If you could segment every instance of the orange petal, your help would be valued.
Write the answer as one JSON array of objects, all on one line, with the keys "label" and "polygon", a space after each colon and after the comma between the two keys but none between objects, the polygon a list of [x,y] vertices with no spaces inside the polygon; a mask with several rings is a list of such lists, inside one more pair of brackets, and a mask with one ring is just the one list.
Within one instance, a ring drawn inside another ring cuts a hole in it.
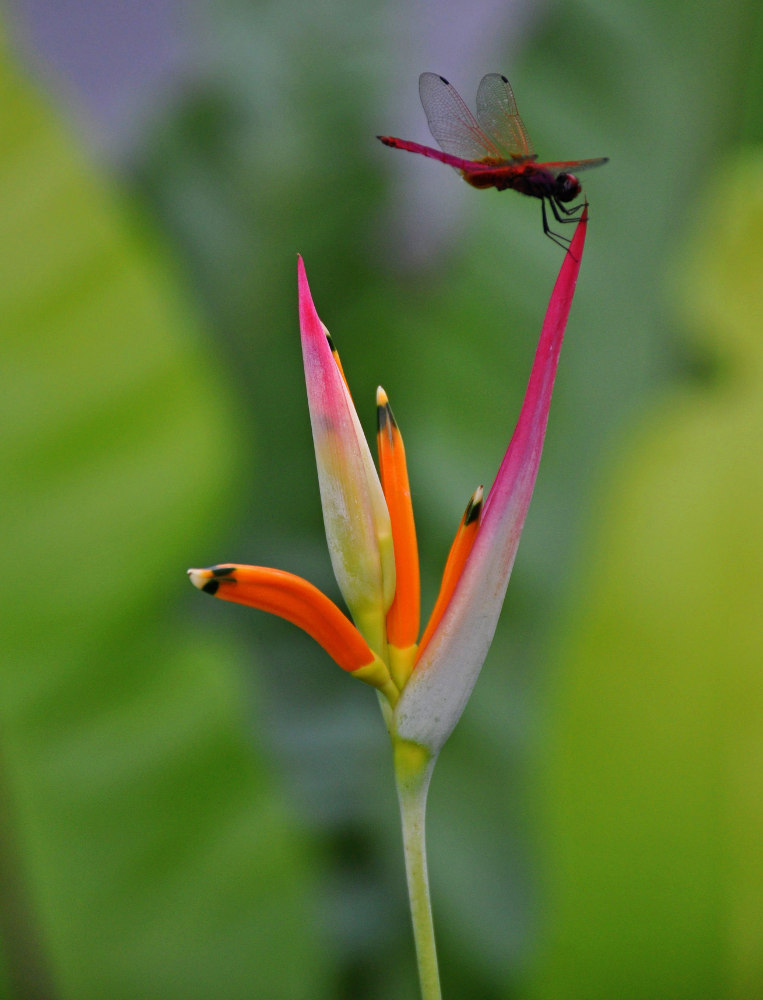
[{"label": "orange petal", "polygon": [[306,580],[293,574],[275,569],[237,564],[222,564],[206,569],[189,569],[188,574],[192,583],[199,589],[223,599],[243,604],[278,615],[290,621],[311,635],[344,670],[351,672],[375,662],[375,655],[357,629],[336,605],[317,588]]},{"label": "orange petal", "polygon": [[469,501],[450,549],[443,575],[440,590],[431,615],[421,639],[417,659],[421,654],[440,620],[449,602],[460,576],[467,558],[476,538],[481,518],[483,499],[483,487],[479,486]]},{"label": "orange petal", "polygon": [[380,478],[390,517],[395,561],[396,585],[394,599],[386,618],[388,642],[402,650],[414,644],[418,636],[420,621],[420,591],[418,551],[404,445],[385,392],[380,386],[377,390],[378,447]]}]

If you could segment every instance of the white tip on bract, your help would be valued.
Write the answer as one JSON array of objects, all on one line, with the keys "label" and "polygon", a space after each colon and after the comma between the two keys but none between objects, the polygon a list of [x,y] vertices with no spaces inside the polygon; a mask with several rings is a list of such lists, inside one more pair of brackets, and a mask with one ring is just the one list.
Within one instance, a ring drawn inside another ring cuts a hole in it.
[{"label": "white tip on bract", "polygon": [[187,572],[190,581],[196,588],[201,590],[209,580],[209,576],[204,574],[204,570],[194,569],[189,569]]}]

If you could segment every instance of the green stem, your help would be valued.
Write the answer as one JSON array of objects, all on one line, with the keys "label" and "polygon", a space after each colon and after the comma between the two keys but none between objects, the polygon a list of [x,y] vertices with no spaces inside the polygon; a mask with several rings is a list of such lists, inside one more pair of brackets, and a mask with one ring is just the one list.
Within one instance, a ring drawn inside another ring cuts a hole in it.
[{"label": "green stem", "polygon": [[428,881],[425,836],[425,816],[428,788],[435,760],[423,746],[407,741],[395,740],[395,773],[402,820],[403,841],[409,898],[414,934],[422,1000],[441,1000],[441,994]]}]

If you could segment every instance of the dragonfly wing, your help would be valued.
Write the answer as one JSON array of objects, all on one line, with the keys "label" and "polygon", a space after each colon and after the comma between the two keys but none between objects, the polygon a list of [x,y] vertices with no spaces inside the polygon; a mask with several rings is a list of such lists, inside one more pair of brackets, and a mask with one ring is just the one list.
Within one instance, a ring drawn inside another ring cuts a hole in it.
[{"label": "dragonfly wing", "polygon": [[419,79],[420,99],[426,115],[431,134],[444,152],[474,162],[490,158],[493,162],[505,160],[504,154],[485,133],[453,86],[444,78],[434,73],[422,73]]},{"label": "dragonfly wing", "polygon": [[572,173],[576,173],[581,170],[593,168],[604,164],[609,161],[609,157],[601,157],[591,159],[568,161],[559,161],[543,163],[538,165],[548,170],[555,175],[568,172]]},{"label": "dragonfly wing", "polygon": [[535,156],[534,149],[518,111],[512,89],[506,77],[501,74],[493,73],[483,77],[477,92],[477,118],[484,131],[507,159],[529,159]]}]

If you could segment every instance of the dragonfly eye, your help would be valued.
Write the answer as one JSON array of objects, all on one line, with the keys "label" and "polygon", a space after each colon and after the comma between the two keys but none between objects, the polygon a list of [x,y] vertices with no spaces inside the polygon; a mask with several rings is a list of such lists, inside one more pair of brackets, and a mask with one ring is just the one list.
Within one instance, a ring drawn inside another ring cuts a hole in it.
[{"label": "dragonfly eye", "polygon": [[567,173],[560,173],[556,179],[556,197],[558,201],[565,202],[571,201],[580,193],[581,189],[580,183],[574,175]]}]

